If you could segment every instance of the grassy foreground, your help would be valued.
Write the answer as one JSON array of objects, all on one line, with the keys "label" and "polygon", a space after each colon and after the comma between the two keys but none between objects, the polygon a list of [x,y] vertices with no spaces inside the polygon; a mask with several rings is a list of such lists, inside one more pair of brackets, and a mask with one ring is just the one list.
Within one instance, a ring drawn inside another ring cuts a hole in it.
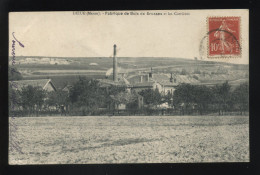
[{"label": "grassy foreground", "polygon": [[111,117],[105,116],[90,117],[28,117],[9,119],[18,129],[10,132],[19,143],[22,153],[10,148],[9,153],[9,164],[76,164],[99,163],[168,163],[191,162],[249,162],[249,116],[122,116]]}]

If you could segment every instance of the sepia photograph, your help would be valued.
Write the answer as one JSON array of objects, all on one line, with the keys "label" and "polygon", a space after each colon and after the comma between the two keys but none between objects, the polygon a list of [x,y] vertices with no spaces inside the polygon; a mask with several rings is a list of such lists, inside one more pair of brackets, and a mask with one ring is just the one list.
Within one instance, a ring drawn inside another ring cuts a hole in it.
[{"label": "sepia photograph", "polygon": [[114,164],[137,163],[183,163],[250,162],[249,137],[249,11],[245,9],[227,9],[223,10],[163,10],[99,11],[27,12],[9,12],[9,66],[8,70],[9,122],[9,142],[8,161],[10,165],[69,164]]}]

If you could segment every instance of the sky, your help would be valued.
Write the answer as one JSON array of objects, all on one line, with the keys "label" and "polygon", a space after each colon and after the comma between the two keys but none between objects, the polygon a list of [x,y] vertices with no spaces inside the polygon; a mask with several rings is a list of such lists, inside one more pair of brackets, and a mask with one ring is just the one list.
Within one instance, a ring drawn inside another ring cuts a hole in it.
[{"label": "sky", "polygon": [[[16,56],[36,56],[59,57],[110,57],[113,53],[113,45],[116,44],[118,48],[117,57],[172,57],[194,59],[194,57],[200,58],[201,54],[199,50],[201,41],[207,34],[207,17],[212,16],[241,16],[241,40],[242,54],[241,58],[235,58],[223,59],[219,61],[231,62],[241,64],[248,64],[249,57],[248,50],[248,10],[193,10],[177,11],[173,11],[116,11],[124,13],[137,12],[139,15],[106,15],[104,11],[98,13],[101,15],[76,15],[72,12],[15,12],[9,13],[9,35],[10,41],[13,39],[12,34],[13,31],[15,36],[25,47],[23,48],[16,46]],[[166,13],[166,15],[147,15],[147,12]],[[204,39],[203,44],[207,49],[207,39]],[[9,41],[9,54],[11,57],[11,43]],[[204,52],[203,59],[210,60]],[[176,15],[183,12],[187,15]],[[145,13],[145,15],[140,15],[141,12]],[[167,15],[172,12],[173,15]]]}]

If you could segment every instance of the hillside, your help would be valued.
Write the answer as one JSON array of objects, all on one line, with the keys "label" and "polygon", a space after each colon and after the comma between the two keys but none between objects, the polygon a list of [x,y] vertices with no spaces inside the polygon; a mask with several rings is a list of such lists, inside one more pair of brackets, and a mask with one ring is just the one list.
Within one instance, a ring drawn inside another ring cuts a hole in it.
[{"label": "hillside", "polygon": [[[125,73],[125,76],[142,73],[149,73],[152,67],[154,73],[170,74],[171,73],[185,75],[189,77],[194,78],[202,84],[214,84],[223,82],[227,80],[236,85],[240,83],[248,80],[249,66],[247,65],[243,65],[219,62],[196,60],[179,58],[141,57],[118,57],[118,66],[120,71]],[[24,79],[34,79],[51,78],[56,85],[61,88],[66,84],[70,84],[76,81],[80,75],[89,78],[104,78],[108,69],[112,68],[113,64],[111,57],[90,57],[86,58],[82,57],[30,57],[21,57],[16,58],[17,63],[16,65],[17,69],[21,72]]]}]

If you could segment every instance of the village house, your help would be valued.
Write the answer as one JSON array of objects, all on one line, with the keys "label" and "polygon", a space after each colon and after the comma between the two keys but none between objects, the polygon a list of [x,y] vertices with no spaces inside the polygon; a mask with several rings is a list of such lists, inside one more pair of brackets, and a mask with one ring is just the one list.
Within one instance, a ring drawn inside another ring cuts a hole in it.
[{"label": "village house", "polygon": [[132,90],[139,92],[146,89],[158,89],[159,92],[164,95],[168,93],[169,92],[173,94],[174,91],[176,86],[179,84],[170,80],[172,79],[165,74],[155,74],[151,72],[148,74],[133,75],[128,78],[128,80],[132,85]]},{"label": "village house", "polygon": [[29,85],[35,87],[41,87],[42,89],[47,91],[48,92],[55,91],[57,90],[55,86],[52,82],[51,79],[39,79],[35,80],[24,80],[14,81],[10,81],[8,82],[13,84],[12,88],[15,90],[20,90],[24,87],[29,86]]},{"label": "village house", "polygon": [[[36,87],[40,87],[42,89],[47,91],[48,92],[58,91],[57,90],[55,86],[52,82],[51,79],[38,79],[36,80],[25,80],[13,81],[9,81],[9,88],[10,88],[15,91],[21,91],[22,89],[23,88],[29,86]],[[14,98],[18,98],[15,96],[14,97],[12,93],[10,96],[10,100],[11,106],[15,106],[13,108],[13,110],[19,110],[20,108],[20,106],[14,105],[12,105],[14,100]]]},{"label": "village house", "polygon": [[175,90],[175,89],[179,84],[184,83],[194,84],[199,83],[199,81],[192,77],[188,75],[177,75],[173,74],[155,73],[150,72],[149,74],[145,74],[133,75],[129,77],[128,76],[128,81],[133,85],[132,89],[137,91],[138,92],[148,88],[151,89],[155,89],[157,88],[162,95],[166,95],[169,93],[173,94]]}]

